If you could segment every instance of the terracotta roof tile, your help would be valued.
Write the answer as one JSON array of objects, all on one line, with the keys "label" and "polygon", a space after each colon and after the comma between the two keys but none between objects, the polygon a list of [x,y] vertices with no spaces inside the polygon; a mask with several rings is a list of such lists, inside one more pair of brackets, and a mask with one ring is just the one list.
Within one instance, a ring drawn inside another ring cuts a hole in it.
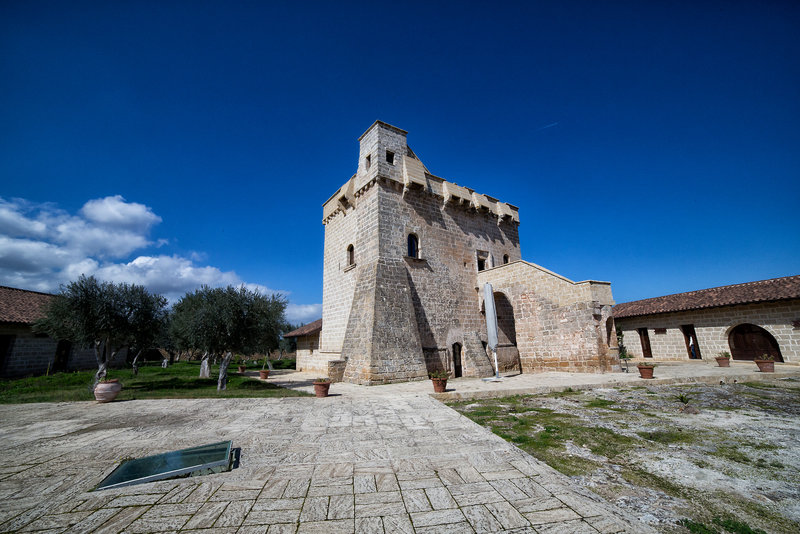
[{"label": "terracotta roof tile", "polygon": [[0,323],[12,323],[31,324],[43,316],[46,307],[54,296],[50,294],[13,288],[4,286],[0,286]]},{"label": "terracotta roof tile", "polygon": [[620,318],[708,308],[731,305],[794,299],[800,299],[800,275],[737,284],[622,303],[613,307],[614,318]]},{"label": "terracotta roof tile", "polygon": [[297,337],[304,336],[316,333],[322,330],[322,319],[318,319],[299,328],[283,335],[284,338],[291,337]]}]

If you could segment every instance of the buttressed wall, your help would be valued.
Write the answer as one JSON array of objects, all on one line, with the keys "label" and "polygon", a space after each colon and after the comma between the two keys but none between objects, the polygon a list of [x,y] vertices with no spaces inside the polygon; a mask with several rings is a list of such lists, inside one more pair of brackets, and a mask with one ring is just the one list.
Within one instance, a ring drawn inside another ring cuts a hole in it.
[{"label": "buttressed wall", "polygon": [[[525,287],[525,269],[532,265],[521,261],[518,208],[432,175],[406,143],[407,132],[377,120],[361,137],[357,172],[322,206],[325,235],[321,356],[329,360],[346,359],[344,381],[368,384],[424,379],[431,370],[444,369],[457,376],[490,376],[493,371],[485,346],[486,330],[479,287],[495,279],[511,288],[495,294],[500,330],[499,358],[502,368],[520,368],[524,372],[559,366],[562,356],[573,370],[608,369],[612,359],[600,323],[610,314],[611,296],[609,284],[587,282],[576,284],[539,267]],[[574,344],[576,350],[557,348],[557,340]],[[558,366],[547,365],[552,359],[559,359]],[[555,330],[564,335],[553,337]]]}]

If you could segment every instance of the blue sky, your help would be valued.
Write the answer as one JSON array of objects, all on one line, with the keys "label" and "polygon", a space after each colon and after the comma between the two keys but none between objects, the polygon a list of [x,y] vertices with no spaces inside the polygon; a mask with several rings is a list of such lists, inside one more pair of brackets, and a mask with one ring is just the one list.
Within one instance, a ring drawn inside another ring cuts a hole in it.
[{"label": "blue sky", "polygon": [[287,293],[292,321],[309,321],[321,316],[323,227],[321,205],[356,170],[359,135],[377,118],[409,131],[409,144],[434,174],[520,206],[522,257],[575,280],[610,280],[617,302],[800,273],[800,60],[800,3],[786,1],[612,2],[340,2],[53,2],[5,0],[0,13],[0,284],[50,291],[83,272],[118,281],[141,282],[174,298],[200,284],[243,284]]}]

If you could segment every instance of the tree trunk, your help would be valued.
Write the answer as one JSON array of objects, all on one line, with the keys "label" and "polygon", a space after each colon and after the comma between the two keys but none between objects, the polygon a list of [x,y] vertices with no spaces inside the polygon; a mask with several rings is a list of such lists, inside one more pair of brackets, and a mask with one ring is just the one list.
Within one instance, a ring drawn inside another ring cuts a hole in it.
[{"label": "tree trunk", "polygon": [[226,390],[227,382],[227,369],[230,362],[232,358],[232,352],[228,350],[220,364],[219,376],[218,381],[218,391],[222,391]]},{"label": "tree trunk", "polygon": [[106,377],[107,373],[107,360],[106,355],[107,347],[107,343],[104,344],[101,340],[95,340],[94,348],[96,359],[98,366],[98,370],[95,375],[93,384],[91,388],[93,392],[98,383]]},{"label": "tree trunk", "polygon": [[209,356],[208,352],[205,352],[202,358],[201,363],[200,373],[199,378],[209,378],[210,376],[209,360]]},{"label": "tree trunk", "polygon": [[139,367],[138,366],[138,359],[142,353],[143,351],[144,350],[139,350],[139,351],[134,358],[132,362],[133,376],[138,376]]}]

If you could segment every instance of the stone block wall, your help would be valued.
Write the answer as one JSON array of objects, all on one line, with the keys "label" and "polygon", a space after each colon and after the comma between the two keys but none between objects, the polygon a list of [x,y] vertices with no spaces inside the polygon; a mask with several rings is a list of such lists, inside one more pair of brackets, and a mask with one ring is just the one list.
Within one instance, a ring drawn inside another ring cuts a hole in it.
[{"label": "stone block wall", "polygon": [[308,336],[301,336],[297,338],[296,356],[296,369],[299,371],[316,372],[323,376],[327,376],[328,364],[328,358],[322,355],[320,351],[320,334],[316,333]]},{"label": "stone block wall", "polygon": [[[54,372],[54,361],[58,342],[50,337],[34,334],[29,326],[21,325],[0,325],[0,336],[11,336],[11,341],[6,355],[0,362],[0,377],[9,378],[44,374],[49,371]],[[67,371],[92,369],[96,367],[96,360],[93,350],[73,346],[67,358]]]},{"label": "stone block wall", "polygon": [[590,281],[576,283],[539,266],[523,261],[518,261],[479,273],[478,284],[491,283],[496,295],[500,292],[509,301],[514,311],[516,341],[523,372],[537,372],[557,370],[577,372],[611,371],[619,368],[615,336],[608,336],[613,301],[609,283]]},{"label": "stone block wall", "polygon": [[680,325],[694,325],[697,341],[702,359],[713,362],[718,353],[724,351],[730,352],[729,335],[732,329],[740,324],[747,323],[756,325],[768,331],[778,343],[784,362],[800,363],[800,328],[793,326],[793,322],[800,320],[800,299],[767,303],[756,303],[637,317],[632,317],[616,319],[616,324],[622,329],[624,337],[623,342],[628,351],[636,360],[643,359],[642,347],[637,328],[647,328],[653,360],[672,361],[683,361],[689,359],[685,338]]}]

